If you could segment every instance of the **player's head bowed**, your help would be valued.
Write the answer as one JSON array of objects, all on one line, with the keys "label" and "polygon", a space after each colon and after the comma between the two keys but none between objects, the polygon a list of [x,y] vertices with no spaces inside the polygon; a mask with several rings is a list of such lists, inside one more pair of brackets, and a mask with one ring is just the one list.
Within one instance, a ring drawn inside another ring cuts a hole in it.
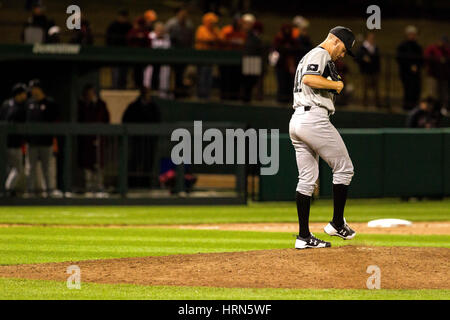
[{"label": "player's head bowed", "polygon": [[334,61],[340,58],[343,58],[347,52],[350,56],[355,57],[351,49],[355,42],[355,37],[352,31],[348,28],[339,26],[333,28],[329,31],[328,35],[324,42],[325,47],[329,52],[332,59]]}]

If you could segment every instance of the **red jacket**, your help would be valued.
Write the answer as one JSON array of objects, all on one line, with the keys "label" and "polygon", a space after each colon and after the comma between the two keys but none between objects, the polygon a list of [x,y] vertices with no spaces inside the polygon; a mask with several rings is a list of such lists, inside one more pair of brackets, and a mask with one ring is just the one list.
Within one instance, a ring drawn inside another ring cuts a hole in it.
[{"label": "red jacket", "polygon": [[450,76],[450,47],[443,45],[441,46],[437,44],[432,44],[426,48],[424,53],[428,72],[429,75],[437,79],[448,80]]},{"label": "red jacket", "polygon": [[146,48],[150,47],[150,44],[149,33],[147,29],[132,27],[134,28],[130,29],[127,35],[127,42],[128,46],[133,47],[137,47]]}]

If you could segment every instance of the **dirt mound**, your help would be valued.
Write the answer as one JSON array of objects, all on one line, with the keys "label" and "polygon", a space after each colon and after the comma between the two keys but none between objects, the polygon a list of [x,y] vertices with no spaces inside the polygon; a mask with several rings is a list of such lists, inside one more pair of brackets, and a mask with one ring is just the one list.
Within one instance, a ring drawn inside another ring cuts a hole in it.
[{"label": "dirt mound", "polygon": [[177,255],[157,257],[130,258],[24,265],[0,266],[0,277],[54,280],[67,280],[66,268],[70,265],[75,264],[81,268],[81,282],[110,283],[123,283],[143,285],[206,286],[216,287],[271,288],[366,288],[366,282],[369,275],[366,271],[368,266],[375,265],[381,269],[381,287],[392,289],[450,289],[450,248],[373,247],[344,246],[330,249],[298,250],[293,249],[183,255]]}]

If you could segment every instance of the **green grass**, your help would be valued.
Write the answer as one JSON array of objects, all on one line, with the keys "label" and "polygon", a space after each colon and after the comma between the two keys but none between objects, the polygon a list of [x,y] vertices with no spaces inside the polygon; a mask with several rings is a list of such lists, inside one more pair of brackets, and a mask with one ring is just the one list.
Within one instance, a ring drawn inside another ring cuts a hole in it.
[{"label": "green grass", "polygon": [[[176,206],[154,207],[123,207],[119,206],[113,207],[0,207],[0,223],[35,224],[75,224],[79,225],[108,224],[132,225],[159,224],[227,223],[236,222],[297,222],[297,216],[294,202],[289,203],[252,203],[247,206],[204,206],[180,207]],[[382,218],[397,218],[415,221],[441,221],[450,220],[450,199],[438,201],[404,202],[393,199],[380,199],[366,200],[350,199],[346,208],[346,216],[348,221],[361,222]],[[332,200],[321,200],[314,202],[311,211],[311,221],[323,222],[330,220],[332,213]]]},{"label": "green grass", "polygon": [[[172,207],[0,207],[0,223],[38,224],[34,226],[0,227],[0,265],[13,264],[55,262],[113,258],[220,252],[292,248],[294,240],[294,234],[279,232],[265,232],[145,228],[134,227],[120,228],[105,228],[101,226],[110,224],[127,225],[249,222],[296,222],[297,218],[294,203],[252,203],[248,206]],[[68,290],[63,282],[34,280],[0,279],[0,299],[237,299],[450,299],[450,290],[350,290],[260,289],[144,286],[83,283],[81,290]],[[350,199],[346,211],[346,218],[352,222],[363,222],[379,218],[403,218],[414,221],[450,221],[450,201],[402,202],[390,199],[376,200],[356,200]],[[445,247],[450,249],[450,235],[417,235],[358,234],[354,240],[347,242],[320,234],[316,235],[330,241],[334,246],[349,245]],[[323,222],[328,221],[332,214],[332,202],[328,200],[314,202],[310,220]],[[46,227],[41,224],[69,225],[73,224],[87,226],[78,228]]]},{"label": "green grass", "polygon": [[[261,232],[239,231],[162,229],[144,228],[68,228],[46,227],[14,227],[10,228],[0,228],[0,264],[13,264],[55,262],[128,257],[172,255],[173,254],[187,254],[215,252],[232,252],[254,250],[292,248],[294,240],[293,234],[280,232]],[[316,234],[324,239],[331,240],[333,246],[348,245],[407,246],[450,247],[450,235],[427,235],[417,236],[373,234],[369,235],[359,234],[351,243],[322,234]]]},{"label": "green grass", "polygon": [[0,299],[77,299],[128,299],[133,300],[144,299],[159,300],[163,299],[178,300],[189,300],[202,299],[206,300],[229,299],[243,300],[248,299],[267,300],[265,299],[282,300],[351,299],[395,299],[399,300],[408,299],[439,299],[446,300],[450,299],[450,290],[366,290],[362,289],[356,290],[328,289],[264,289],[230,288],[190,287],[152,286],[120,285],[81,283],[81,289],[68,289],[65,282],[38,280],[6,279],[0,279]]}]

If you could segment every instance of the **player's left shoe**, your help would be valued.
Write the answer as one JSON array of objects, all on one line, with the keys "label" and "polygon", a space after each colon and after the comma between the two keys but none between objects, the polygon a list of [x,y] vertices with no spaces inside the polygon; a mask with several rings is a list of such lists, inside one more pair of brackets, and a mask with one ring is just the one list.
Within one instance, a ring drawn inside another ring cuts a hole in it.
[{"label": "player's left shoe", "polygon": [[325,233],[326,233],[331,236],[337,236],[345,240],[349,240],[354,238],[356,234],[356,232],[352,229],[349,226],[346,222],[345,217],[343,226],[339,227],[336,226],[332,221],[326,225],[324,229]]}]

